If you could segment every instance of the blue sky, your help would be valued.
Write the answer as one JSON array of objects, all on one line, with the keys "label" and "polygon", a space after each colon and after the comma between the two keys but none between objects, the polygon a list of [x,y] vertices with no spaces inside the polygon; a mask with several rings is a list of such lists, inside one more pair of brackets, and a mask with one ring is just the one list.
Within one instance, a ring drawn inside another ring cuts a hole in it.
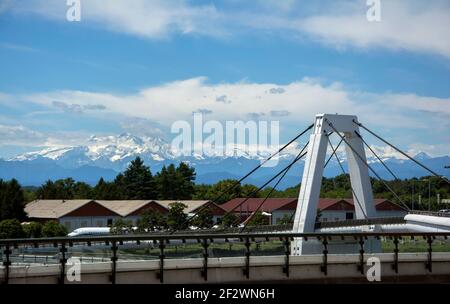
[{"label": "blue sky", "polygon": [[[206,1],[81,0],[81,22],[66,21],[66,0],[39,1],[0,0],[0,158],[51,146],[80,144],[92,134],[102,135],[129,132],[139,135],[161,135],[170,140],[170,125],[177,120],[190,120],[194,111],[208,110],[207,118],[218,120],[247,120],[256,115],[265,120],[280,119],[282,141],[286,141],[312,121],[314,114],[326,112],[358,115],[360,120],[412,153],[424,151],[432,155],[450,155],[450,40],[447,32],[450,27],[450,4],[446,1],[381,1],[381,22],[367,22],[367,1],[240,1],[236,0]],[[270,88],[278,88],[281,94],[270,94]],[[280,111],[287,114],[282,117],[270,114]],[[219,102],[224,95],[229,102]]]}]

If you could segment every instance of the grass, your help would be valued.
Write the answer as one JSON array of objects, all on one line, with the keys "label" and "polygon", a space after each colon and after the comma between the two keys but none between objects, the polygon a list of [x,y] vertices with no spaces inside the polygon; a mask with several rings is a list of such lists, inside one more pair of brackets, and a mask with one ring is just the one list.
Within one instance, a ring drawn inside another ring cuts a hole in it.
[{"label": "grass", "polygon": [[[166,258],[177,258],[202,257],[203,251],[201,244],[184,244],[186,245],[168,246],[165,250]],[[209,247],[209,251],[210,257],[220,257],[245,256],[245,247],[243,243],[223,244],[212,243]],[[252,256],[275,255],[284,255],[284,247],[281,241],[269,241],[256,244],[252,244],[250,248]],[[427,252],[428,245],[425,239],[417,239],[413,240],[407,239],[399,240],[398,248],[400,253],[411,252]],[[143,249],[133,249],[119,250],[125,254],[144,255],[153,256],[158,259],[159,249],[141,248]],[[434,240],[432,246],[433,252],[450,252],[450,242],[442,240]],[[385,253],[391,253],[395,250],[393,240],[382,239],[382,251]]]},{"label": "grass", "polygon": [[[428,245],[425,239],[417,239],[413,240],[409,239],[405,239],[403,240],[399,240],[398,248],[400,253],[405,252],[428,252]],[[432,244],[432,248],[433,252],[450,252],[450,242],[441,240],[434,240]],[[382,248],[383,252],[393,252],[395,247],[393,241],[394,240],[382,240]]]}]

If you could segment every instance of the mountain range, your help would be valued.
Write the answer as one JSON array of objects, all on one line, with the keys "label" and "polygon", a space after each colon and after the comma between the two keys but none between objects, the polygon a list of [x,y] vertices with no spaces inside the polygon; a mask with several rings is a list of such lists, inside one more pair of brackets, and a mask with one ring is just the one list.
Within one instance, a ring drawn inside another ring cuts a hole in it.
[{"label": "mountain range", "polygon": [[[177,156],[171,148],[170,144],[158,137],[140,137],[127,133],[114,136],[91,136],[85,145],[47,148],[42,150],[23,154],[7,159],[0,159],[0,178],[5,179],[17,178],[22,185],[39,185],[49,179],[55,180],[62,178],[71,177],[77,180],[95,184],[101,176],[106,180],[113,180],[118,173],[126,169],[128,165],[136,156],[140,156],[151,169],[152,173],[156,173],[165,165],[173,163],[186,162],[195,168],[197,174],[196,182],[210,184],[228,178],[239,178],[259,164],[270,153],[266,150],[258,154],[253,154],[236,149],[224,156],[216,155],[208,156],[197,154],[190,156]],[[410,160],[390,149],[376,147],[372,147],[387,166],[400,178],[408,178],[429,175],[426,171]],[[297,145],[293,145],[281,153],[276,167],[263,167],[250,176],[245,182],[261,185],[272,176],[291,162],[295,157],[301,148]],[[449,177],[450,170],[443,168],[450,163],[450,156],[432,157],[422,151],[413,157],[438,173]],[[301,179],[304,161],[302,160],[292,167],[279,186],[281,189],[298,184]],[[367,161],[382,178],[393,179],[378,159],[374,157],[368,152]],[[342,173],[336,159],[332,158],[323,174],[328,177],[334,176]],[[337,155],[346,169],[346,159],[344,151],[339,151]]]}]

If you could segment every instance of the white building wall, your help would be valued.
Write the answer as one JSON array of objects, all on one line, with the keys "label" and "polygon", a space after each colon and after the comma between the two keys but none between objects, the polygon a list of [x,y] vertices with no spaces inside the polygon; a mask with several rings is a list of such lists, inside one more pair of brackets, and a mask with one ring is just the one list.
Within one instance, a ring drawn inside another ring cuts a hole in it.
[{"label": "white building wall", "polygon": [[325,210],[321,212],[321,217],[319,218],[319,222],[330,222],[346,220],[347,218],[347,213],[352,214],[352,218],[355,219],[355,212],[350,210],[351,211],[335,210]]},{"label": "white building wall", "polygon": [[[319,220],[321,222],[328,222],[346,220],[346,214],[349,212],[353,213],[353,219],[356,219],[353,211],[322,211],[322,215]],[[405,211],[391,211],[385,210],[387,211],[377,211],[376,213],[376,217],[380,218],[387,217],[403,217],[408,213]]]},{"label": "white building wall", "polygon": [[[326,222],[339,221],[346,220],[347,213],[353,213],[353,219],[355,219],[355,211],[344,211],[336,210],[330,211],[324,210],[326,211],[322,211],[322,215],[319,219],[320,222]],[[296,211],[292,210],[275,210],[272,214],[272,220],[270,224],[275,225],[279,224],[279,221],[286,215],[290,217]],[[377,211],[376,217],[403,217],[408,213],[405,211]]]},{"label": "white building wall", "polygon": [[279,225],[279,222],[286,214],[290,219],[291,217],[295,211],[296,210],[276,210],[272,212],[271,224],[274,225]]},{"label": "white building wall", "polygon": [[[59,223],[65,226],[68,230],[70,232],[78,228],[87,227],[108,227],[108,220],[112,220],[112,224],[113,223],[120,218],[124,220],[131,220],[133,225],[136,226],[138,221],[140,217],[139,215],[135,215],[131,216],[124,217],[116,216],[104,216],[72,217],[63,217],[59,219]],[[218,223],[216,222],[224,216],[213,216],[214,223]]]},{"label": "white building wall", "polygon": [[131,220],[132,224],[135,226],[136,226],[138,221],[140,218],[140,216],[136,215],[132,215],[134,216],[128,216],[123,218],[123,220],[127,220],[125,221]]},{"label": "white building wall", "polygon": [[59,223],[65,226],[70,231],[72,231],[78,228],[87,227],[107,227],[108,223],[108,220],[113,220],[111,221],[113,222],[119,218],[121,217],[117,216],[88,216],[84,217],[79,216],[81,217],[63,217],[59,219]]}]

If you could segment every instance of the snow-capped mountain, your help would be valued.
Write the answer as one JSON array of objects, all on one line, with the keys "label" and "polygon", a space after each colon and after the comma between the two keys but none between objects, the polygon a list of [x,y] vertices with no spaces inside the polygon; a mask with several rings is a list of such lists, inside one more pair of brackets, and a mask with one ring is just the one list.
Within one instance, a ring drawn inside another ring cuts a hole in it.
[{"label": "snow-capped mountain", "polygon": [[[91,183],[95,183],[101,176],[107,179],[113,179],[117,173],[123,171],[136,156],[140,156],[154,173],[160,170],[162,166],[172,163],[186,162],[195,167],[197,175],[197,183],[213,183],[225,178],[238,178],[259,164],[261,160],[274,152],[269,150],[256,152],[238,148],[228,151],[223,156],[219,153],[206,155],[195,151],[192,156],[178,156],[169,143],[158,137],[140,137],[127,133],[114,136],[91,136],[84,145],[76,146],[47,148],[39,151],[22,154],[7,160],[0,160],[0,177],[5,179],[16,178],[26,185],[39,185],[47,179],[53,179],[71,177]],[[427,175],[427,172],[402,155],[390,148],[373,146],[372,148],[377,154],[400,178]],[[276,167],[261,168],[246,182],[261,184],[274,174],[291,162],[299,152],[302,146],[294,143],[281,153]],[[446,156],[434,158],[421,151],[414,157],[440,174],[449,175],[444,166],[450,164],[450,157]],[[299,161],[287,174],[282,187],[292,186],[300,182],[303,166],[303,161]],[[384,178],[392,178],[377,158],[367,151],[367,162]],[[325,170],[325,176],[333,176],[342,173],[334,156]],[[337,153],[339,160],[345,165],[346,161],[345,150],[341,146]]]},{"label": "snow-capped mountain", "polygon": [[91,136],[88,140],[86,145],[67,147],[59,147],[47,148],[39,151],[26,153],[9,159],[9,161],[28,161],[51,160],[55,163],[65,168],[75,168],[87,165],[116,170],[119,171],[123,170],[131,160],[140,155],[146,162],[159,162],[167,160],[173,160],[174,156],[170,149],[170,145],[160,138],[144,137],[138,137],[125,133],[117,136],[107,136],[103,137]]},{"label": "snow-capped mountain", "polygon": [[[194,165],[198,163],[210,164],[228,158],[241,158],[251,160],[260,160],[269,156],[273,151],[268,150],[257,153],[237,147],[227,152],[206,154],[193,151],[191,156],[177,156],[177,151],[173,151],[170,144],[161,138],[155,137],[138,137],[128,133],[124,133],[117,136],[107,136],[103,137],[91,136],[85,145],[66,147],[55,147],[27,153],[8,159],[8,161],[22,161],[29,162],[48,161],[50,160],[64,168],[75,168],[88,165],[119,171],[123,171],[136,156],[140,156],[148,165],[159,167],[168,162],[175,162],[184,161]],[[294,146],[287,150],[279,157],[282,159],[292,159],[294,154],[298,153],[298,147]]]}]

